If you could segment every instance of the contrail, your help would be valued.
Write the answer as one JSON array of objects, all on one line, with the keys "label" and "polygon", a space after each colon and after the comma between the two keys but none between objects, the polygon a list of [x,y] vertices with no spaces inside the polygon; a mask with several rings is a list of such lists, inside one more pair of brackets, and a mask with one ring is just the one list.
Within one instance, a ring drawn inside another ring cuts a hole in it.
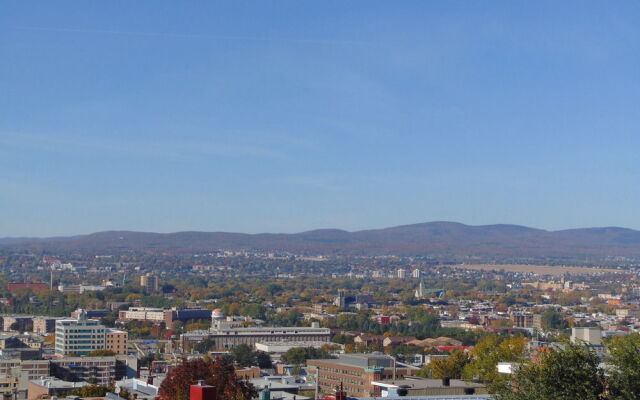
[{"label": "contrail", "polygon": [[343,45],[365,45],[372,44],[372,42],[352,40],[337,40],[305,39],[276,38],[262,37],[243,36],[227,35],[193,34],[162,32],[124,31],[114,30],[102,30],[86,29],[64,28],[30,27],[12,27],[11,29],[17,30],[50,32],[71,33],[81,33],[96,34],[115,35],[157,37],[166,37],[192,39],[213,39],[226,40],[249,41],[272,42],[285,42],[311,44],[334,45],[334,44]]}]

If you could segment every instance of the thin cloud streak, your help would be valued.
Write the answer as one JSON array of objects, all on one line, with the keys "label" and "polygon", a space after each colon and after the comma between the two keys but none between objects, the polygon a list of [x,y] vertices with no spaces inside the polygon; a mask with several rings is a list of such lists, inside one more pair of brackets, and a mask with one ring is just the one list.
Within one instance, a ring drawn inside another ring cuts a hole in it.
[{"label": "thin cloud streak", "polygon": [[267,147],[231,143],[201,142],[188,141],[178,142],[162,142],[153,144],[124,141],[120,142],[100,140],[87,140],[81,137],[64,137],[49,135],[9,132],[0,132],[0,143],[7,146],[24,146],[57,152],[61,150],[51,146],[59,146],[70,149],[91,150],[106,153],[113,155],[170,159],[176,159],[187,158],[194,155],[229,157],[258,157],[276,159],[286,158],[285,154]]},{"label": "thin cloud streak", "polygon": [[188,39],[210,39],[240,41],[269,42],[285,42],[307,44],[332,45],[368,45],[373,44],[373,42],[353,40],[333,40],[311,39],[272,38],[266,37],[243,36],[227,35],[192,34],[165,32],[152,32],[130,31],[81,29],[69,28],[27,27],[12,27],[10,29],[26,31],[54,32],[63,33],[84,33],[93,34],[116,35],[132,36],[155,37],[181,38]]}]

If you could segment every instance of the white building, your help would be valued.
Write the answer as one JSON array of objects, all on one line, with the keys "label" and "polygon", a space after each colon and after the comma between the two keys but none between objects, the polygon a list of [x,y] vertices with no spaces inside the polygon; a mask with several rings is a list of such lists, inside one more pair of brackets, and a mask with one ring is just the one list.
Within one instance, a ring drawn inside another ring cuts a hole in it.
[{"label": "white building", "polygon": [[571,342],[575,343],[579,343],[593,345],[601,345],[602,332],[599,327],[578,327],[576,328],[572,328]]},{"label": "white building", "polygon": [[56,321],[55,351],[56,355],[63,356],[73,354],[83,355],[98,350],[105,350],[105,326],[101,325],[98,320],[88,319],[84,310],[80,310],[79,314],[77,319],[64,319]]},{"label": "white building", "polygon": [[397,270],[397,276],[399,279],[403,279],[406,278],[406,270],[401,268]]},{"label": "white building", "polygon": [[412,277],[416,279],[422,278],[421,277],[421,270],[417,268],[412,271]]}]

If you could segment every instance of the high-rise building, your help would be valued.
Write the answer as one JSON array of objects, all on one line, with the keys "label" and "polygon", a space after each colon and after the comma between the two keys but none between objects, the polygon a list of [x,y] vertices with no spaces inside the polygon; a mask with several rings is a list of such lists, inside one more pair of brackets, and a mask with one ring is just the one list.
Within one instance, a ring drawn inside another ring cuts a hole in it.
[{"label": "high-rise building", "polygon": [[416,299],[421,299],[425,297],[425,288],[424,281],[421,277],[418,288],[416,290],[414,295]]},{"label": "high-rise building", "polygon": [[416,279],[419,279],[421,276],[421,270],[417,268],[412,271],[412,277]]},{"label": "high-rise building", "polygon": [[339,289],[338,294],[334,300],[333,304],[338,307],[342,308],[343,310],[346,306],[346,295],[344,290],[340,290]]},{"label": "high-rise building", "polygon": [[77,319],[62,319],[56,321],[55,342],[55,354],[60,356],[71,355],[81,355],[90,353],[97,350],[105,350],[105,328],[98,320],[88,319],[84,310],[80,310]]},{"label": "high-rise building", "polygon": [[140,277],[140,286],[148,293],[154,293],[159,291],[159,278],[154,275],[150,273],[148,273]]},{"label": "high-rise building", "polygon": [[397,277],[400,279],[405,279],[406,277],[406,270],[401,268],[397,270]]}]

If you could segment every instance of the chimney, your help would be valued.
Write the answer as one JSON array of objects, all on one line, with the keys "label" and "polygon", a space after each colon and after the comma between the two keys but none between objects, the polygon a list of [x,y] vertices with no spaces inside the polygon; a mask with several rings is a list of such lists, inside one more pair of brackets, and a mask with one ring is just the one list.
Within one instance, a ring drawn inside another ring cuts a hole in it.
[{"label": "chimney", "polygon": [[265,386],[263,390],[260,394],[260,400],[271,400],[271,397],[270,390],[268,386]]},{"label": "chimney", "polygon": [[204,381],[200,380],[197,385],[190,385],[190,400],[217,400],[217,395],[216,390],[214,386],[205,385]]},{"label": "chimney", "polygon": [[336,388],[335,399],[336,400],[347,400],[346,393],[343,389],[343,385],[342,382],[339,388]]}]

